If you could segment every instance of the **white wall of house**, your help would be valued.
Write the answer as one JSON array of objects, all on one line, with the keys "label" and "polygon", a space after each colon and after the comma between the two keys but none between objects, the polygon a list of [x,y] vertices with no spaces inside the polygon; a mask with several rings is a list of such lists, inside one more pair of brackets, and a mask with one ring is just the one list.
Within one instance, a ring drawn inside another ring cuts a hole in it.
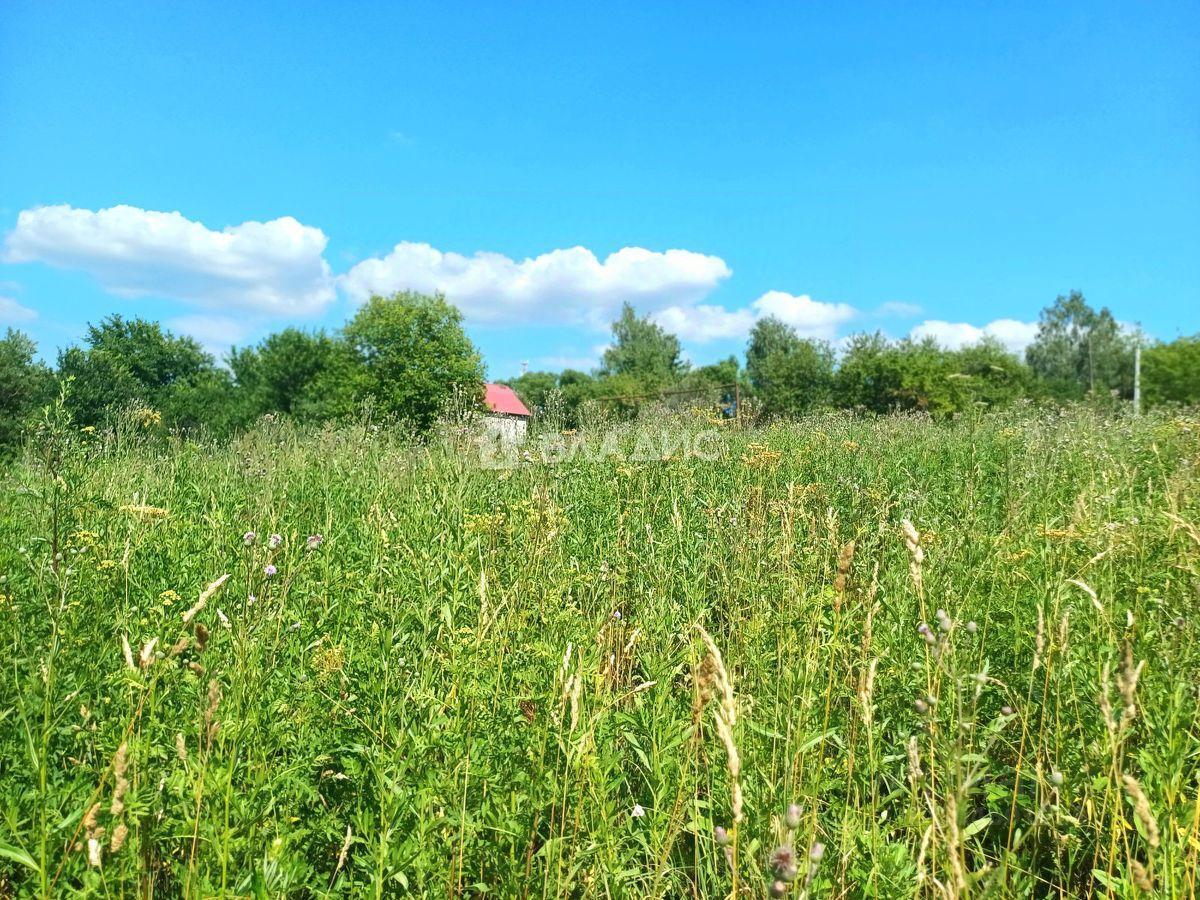
[{"label": "white wall of house", "polygon": [[523,443],[526,437],[527,427],[527,421],[524,417],[499,414],[491,414],[484,417],[484,426],[487,432],[507,444],[516,445]]}]

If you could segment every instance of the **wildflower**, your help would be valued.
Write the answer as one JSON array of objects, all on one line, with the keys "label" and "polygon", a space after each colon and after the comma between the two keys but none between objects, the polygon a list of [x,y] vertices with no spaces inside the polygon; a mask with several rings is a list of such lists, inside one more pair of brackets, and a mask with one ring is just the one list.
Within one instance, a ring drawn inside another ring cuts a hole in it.
[{"label": "wildflower", "polygon": [[1053,785],[1057,787],[1062,785],[1064,781],[1064,776],[1061,770],[1055,769],[1050,773],[1050,780]]},{"label": "wildflower", "polygon": [[306,540],[306,549],[309,551],[314,551],[319,548],[324,541],[323,535],[318,534],[312,534]]},{"label": "wildflower", "polygon": [[268,577],[274,577],[277,573],[277,567],[273,564],[267,564],[264,568],[264,574]]},{"label": "wildflower", "polygon": [[727,829],[722,826],[716,826],[714,829],[714,839],[718,846],[724,847],[729,845],[731,841],[731,837],[728,832]]},{"label": "wildflower", "polygon": [[273,550],[278,548],[282,542],[283,538],[280,534],[276,533],[269,536],[268,543],[269,548]]},{"label": "wildflower", "polygon": [[809,853],[809,858],[811,862],[818,863],[822,860],[825,852],[825,846],[819,842],[814,842],[811,847]]},{"label": "wildflower", "polygon": [[247,606],[251,606],[255,604],[257,599],[254,594],[249,594],[247,598]]},{"label": "wildflower", "polygon": [[966,626],[966,630],[971,634],[975,634],[978,629],[977,623],[972,620],[967,622]]},{"label": "wildflower", "polygon": [[931,630],[929,625],[925,622],[921,622],[918,626],[917,630],[920,635],[925,636],[929,634]]},{"label": "wildflower", "polygon": [[248,547],[253,545],[257,538],[257,534],[253,531],[247,531],[243,536],[243,544]]},{"label": "wildflower", "polygon": [[645,816],[645,809],[639,804],[635,803],[630,814],[632,818],[640,818]]},{"label": "wildflower", "polygon": [[802,810],[798,804],[793,803],[788,806],[785,812],[784,820],[786,827],[790,830],[794,830],[799,826]]},{"label": "wildflower", "polygon": [[794,852],[791,845],[784,843],[777,847],[771,854],[770,860],[772,868],[778,879],[786,883],[792,882],[796,878],[797,870]]},{"label": "wildflower", "polygon": [[780,898],[785,896],[787,891],[787,884],[781,880],[776,879],[771,885],[769,891],[770,896],[774,898]]},{"label": "wildflower", "polygon": [[924,700],[919,698],[914,701],[914,706],[917,712],[922,715],[928,713],[929,709],[929,704]]},{"label": "wildflower", "polygon": [[1009,716],[1014,715],[1015,711],[1013,707],[1009,705],[1006,705],[1001,708],[1001,714],[1005,716]]}]

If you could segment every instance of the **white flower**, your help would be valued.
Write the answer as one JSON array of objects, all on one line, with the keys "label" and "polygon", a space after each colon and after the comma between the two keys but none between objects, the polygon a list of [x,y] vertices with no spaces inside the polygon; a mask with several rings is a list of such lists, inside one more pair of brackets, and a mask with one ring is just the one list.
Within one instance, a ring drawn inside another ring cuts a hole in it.
[{"label": "white flower", "polygon": [[631,811],[631,818],[640,818],[645,816],[645,811],[643,807],[639,804],[635,803]]}]

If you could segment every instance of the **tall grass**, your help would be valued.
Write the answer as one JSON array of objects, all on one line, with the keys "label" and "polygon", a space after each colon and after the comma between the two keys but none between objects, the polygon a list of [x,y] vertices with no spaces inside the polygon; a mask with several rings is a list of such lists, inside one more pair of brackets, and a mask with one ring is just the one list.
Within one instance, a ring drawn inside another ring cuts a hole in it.
[{"label": "tall grass", "polygon": [[[922,419],[825,417],[754,431],[722,430],[714,462],[682,456],[637,461],[591,453],[488,471],[454,442],[419,447],[381,428],[300,432],[270,421],[228,448],[78,434],[52,412],[32,453],[3,474],[0,514],[0,895],[35,896],[657,896],[949,896],[1194,896],[1200,847],[1200,642],[1196,641],[1200,583],[1200,427],[1192,420],[1106,418],[1077,409],[932,423]],[[652,428],[696,429],[696,424],[626,424],[615,446],[630,447]]]}]

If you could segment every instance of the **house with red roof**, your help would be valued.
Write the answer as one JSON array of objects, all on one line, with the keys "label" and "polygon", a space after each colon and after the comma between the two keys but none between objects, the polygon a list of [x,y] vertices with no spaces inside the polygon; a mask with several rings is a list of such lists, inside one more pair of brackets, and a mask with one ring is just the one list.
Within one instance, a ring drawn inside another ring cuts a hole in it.
[{"label": "house with red roof", "polygon": [[526,436],[530,412],[510,386],[488,382],[485,386],[485,423],[489,431],[503,441],[514,444],[522,443]]}]

